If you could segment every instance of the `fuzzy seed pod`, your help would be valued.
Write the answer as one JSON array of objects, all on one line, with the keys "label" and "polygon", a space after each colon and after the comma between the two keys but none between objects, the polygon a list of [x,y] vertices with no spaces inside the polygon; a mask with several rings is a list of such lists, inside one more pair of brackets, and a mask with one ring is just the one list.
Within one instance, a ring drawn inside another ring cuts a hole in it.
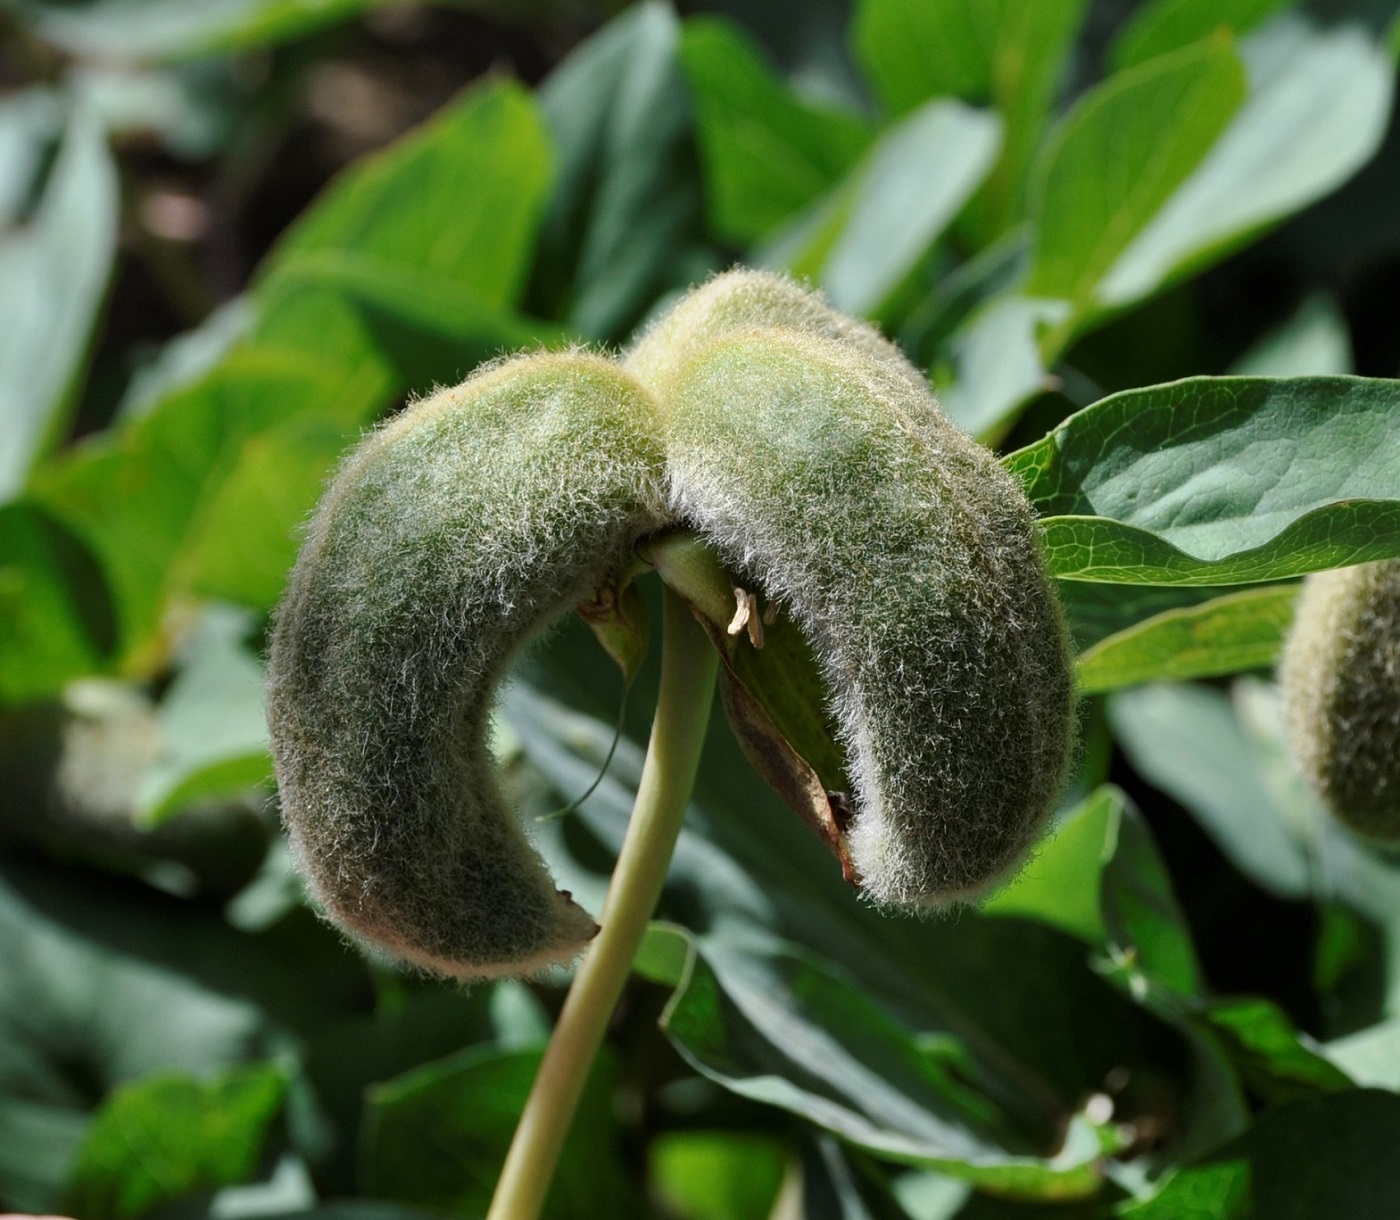
[{"label": "fuzzy seed pod", "polygon": [[343,465],[317,511],[275,622],[269,658],[269,719],[283,812],[299,862],[331,916],[354,933],[426,969],[463,978],[528,974],[575,957],[596,930],[592,918],[556,887],[495,785],[485,737],[492,691],[510,658],[553,617],[588,594],[638,537],[660,525],[661,455],[651,397],[613,363],[597,356],[572,353],[520,357],[482,370],[463,384],[417,404],[362,443]]},{"label": "fuzzy seed pod", "polygon": [[883,904],[931,907],[976,897],[1016,868],[1062,788],[1071,748],[1074,686],[1066,632],[1039,550],[1030,508],[1019,487],[992,456],[943,417],[919,374],[875,331],[840,315],[787,281],[748,272],[717,278],[651,329],[626,361],[658,396],[664,421],[671,503],[677,517],[703,534],[729,563],[790,610],[814,647],[839,722],[853,786],[849,852],[866,892]]},{"label": "fuzzy seed pod", "polygon": [[1384,841],[1400,841],[1400,559],[1319,572],[1306,579],[1278,668],[1292,750],[1312,788],[1339,819],[1361,835]]}]

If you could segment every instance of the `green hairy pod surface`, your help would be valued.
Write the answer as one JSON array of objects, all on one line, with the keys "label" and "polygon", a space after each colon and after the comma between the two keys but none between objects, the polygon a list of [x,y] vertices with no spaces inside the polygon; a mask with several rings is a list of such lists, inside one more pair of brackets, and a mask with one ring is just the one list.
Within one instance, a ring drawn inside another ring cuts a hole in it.
[{"label": "green hairy pod surface", "polygon": [[588,594],[640,536],[660,525],[661,456],[651,399],[627,374],[600,356],[573,354],[523,356],[480,371],[465,383],[418,403],[359,445],[341,469],[317,511],[275,622],[269,657],[269,720],[283,810],[296,856],[329,915],[352,932],[422,967],[458,978],[527,973],[575,958],[596,930],[592,918],[558,890],[498,791],[486,740],[492,691],[511,657],[550,620]]},{"label": "green hairy pod surface", "polygon": [[1291,747],[1306,778],[1333,814],[1358,833],[1379,840],[1400,841],[1400,559],[1316,573],[1307,578],[1280,661],[1279,674]]},{"label": "green hairy pod surface", "polygon": [[1028,502],[994,457],[943,417],[917,370],[871,328],[840,315],[788,282],[749,271],[714,280],[650,330],[627,360],[662,402],[672,510],[714,545],[724,559],[794,616],[815,648],[839,723],[853,786],[848,848],[863,887],[877,902],[899,906],[939,906],[974,897],[1015,870],[1062,788],[1071,749],[1073,710],[1072,666],[1057,599],[1043,568]]},{"label": "green hairy pod surface", "polygon": [[[1074,692],[1067,639],[1024,495],[995,459],[943,417],[920,374],[877,332],[781,277],[742,271],[718,277],[685,297],[619,363],[591,354],[530,355],[494,365],[410,409],[352,452],[320,504],[275,621],[269,660],[269,719],[283,811],[295,852],[326,912],[354,934],[430,971],[466,978],[528,973],[575,958],[597,928],[556,886],[499,792],[486,742],[491,696],[509,661],[559,613],[578,604],[587,617],[621,605],[641,540],[671,529],[696,530],[738,580],[745,649],[763,647],[763,617],[777,610],[797,625],[819,670],[838,740],[850,793],[827,794],[790,743],[775,751],[810,776],[821,824],[851,878],[880,904],[925,908],[974,898],[1016,867],[1059,795],[1071,749]],[[625,631],[614,650],[625,661],[635,642]],[[721,571],[719,606],[731,590]]]}]

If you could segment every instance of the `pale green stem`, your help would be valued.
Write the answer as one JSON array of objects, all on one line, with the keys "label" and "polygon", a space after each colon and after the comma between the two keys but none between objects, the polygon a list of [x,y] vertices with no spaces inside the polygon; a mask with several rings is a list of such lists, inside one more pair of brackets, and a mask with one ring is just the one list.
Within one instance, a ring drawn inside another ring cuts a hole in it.
[{"label": "pale green stem", "polygon": [[579,967],[543,1059],[498,1182],[487,1220],[535,1220],[541,1210],[578,1101],[661,891],[693,786],[710,710],[716,667],[716,651],[679,596],[664,588],[661,683],[653,729],[632,815],[600,918],[601,929]]}]

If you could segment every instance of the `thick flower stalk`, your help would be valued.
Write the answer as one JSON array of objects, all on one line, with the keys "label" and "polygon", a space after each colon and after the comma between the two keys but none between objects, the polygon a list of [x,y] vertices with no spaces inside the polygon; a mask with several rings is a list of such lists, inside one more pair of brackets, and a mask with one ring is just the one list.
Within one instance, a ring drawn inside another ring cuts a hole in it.
[{"label": "thick flower stalk", "polygon": [[1304,775],[1328,808],[1343,822],[1362,835],[1382,841],[1400,841],[1400,559],[1315,573],[1306,580],[1278,668],[1290,743]]},{"label": "thick flower stalk", "polygon": [[486,742],[491,695],[510,658],[546,624],[591,592],[639,537],[663,524],[658,498],[662,464],[652,401],[633,379],[600,356],[574,354],[525,356],[486,368],[461,385],[418,403],[354,450],[322,500],[276,618],[269,665],[269,719],[283,811],[297,859],[328,914],[354,934],[433,972],[465,977],[531,973],[576,957],[596,931],[592,917],[557,889],[498,790]]}]

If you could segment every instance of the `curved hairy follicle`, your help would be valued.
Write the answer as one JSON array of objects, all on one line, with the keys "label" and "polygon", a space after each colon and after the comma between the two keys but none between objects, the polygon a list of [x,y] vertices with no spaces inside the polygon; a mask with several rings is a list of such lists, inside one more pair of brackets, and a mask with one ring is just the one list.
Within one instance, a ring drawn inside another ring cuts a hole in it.
[{"label": "curved hairy follicle", "polygon": [[640,536],[660,523],[661,455],[651,397],[612,361],[572,352],[524,357],[496,365],[416,405],[365,441],[344,464],[317,512],[276,618],[269,663],[269,720],[283,811],[296,854],[327,913],[355,934],[429,970],[460,977],[529,973],[575,957],[596,930],[591,917],[558,890],[495,786],[486,740],[491,693],[508,660],[543,625],[589,592]]},{"label": "curved hairy follicle", "polygon": [[1291,747],[1308,781],[1336,816],[1359,833],[1379,840],[1400,841],[1400,559],[1317,573],[1307,578],[1278,668]]},{"label": "curved hairy follicle", "polygon": [[662,403],[672,505],[679,517],[700,530],[730,563],[793,613],[816,651],[841,729],[853,786],[849,850],[865,890],[881,903],[904,906],[939,905],[974,897],[1014,870],[1050,811],[1063,782],[1072,740],[1073,673],[1058,602],[1045,573],[1029,507],[1019,487],[990,454],[942,416],[922,380],[887,342],[784,281],[745,273],[712,281],[715,316],[660,321],[627,360]]}]

